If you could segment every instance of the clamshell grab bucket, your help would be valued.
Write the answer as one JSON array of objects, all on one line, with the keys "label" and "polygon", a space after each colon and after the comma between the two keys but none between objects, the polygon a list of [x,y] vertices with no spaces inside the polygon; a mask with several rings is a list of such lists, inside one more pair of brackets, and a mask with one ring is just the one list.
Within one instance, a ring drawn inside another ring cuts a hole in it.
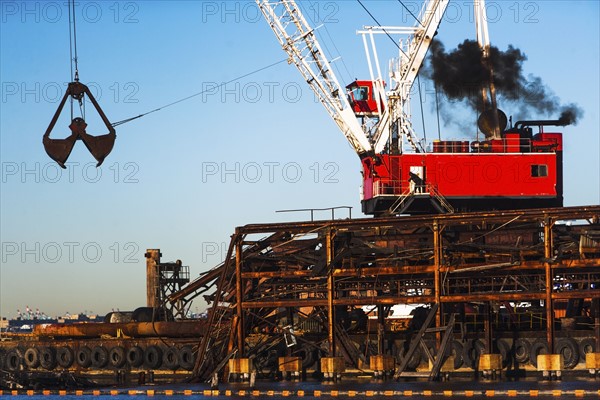
[{"label": "clamshell grab bucket", "polygon": [[[54,116],[43,137],[43,143],[46,153],[63,168],[66,168],[65,164],[77,140],[82,140],[94,158],[98,161],[97,167],[101,165],[104,160],[108,155],[112,151],[116,137],[116,132],[86,85],[76,81],[69,83],[67,90]],[[100,136],[92,136],[86,132],[87,123],[83,119],[78,117],[73,119],[69,127],[72,133],[67,138],[61,139],[54,139],[49,137],[56,123],[69,96],[76,100],[81,101],[86,94],[108,129],[108,133]]]},{"label": "clamshell grab bucket", "polygon": [[92,155],[98,162],[97,167],[101,165],[105,159],[112,150],[115,142],[116,137],[115,133],[111,133],[103,135],[97,136],[92,136],[84,132],[80,136],[85,145]]},{"label": "clamshell grab bucket", "polygon": [[78,137],[74,134],[64,139],[54,139],[44,136],[43,140],[43,144],[46,151],[49,156],[63,168],[66,168],[65,163],[69,156]]}]

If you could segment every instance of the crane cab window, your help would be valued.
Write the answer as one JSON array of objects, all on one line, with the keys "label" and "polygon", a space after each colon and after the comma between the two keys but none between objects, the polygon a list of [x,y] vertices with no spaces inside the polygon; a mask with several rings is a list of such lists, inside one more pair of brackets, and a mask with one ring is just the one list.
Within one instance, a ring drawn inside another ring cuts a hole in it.
[{"label": "crane cab window", "polygon": [[548,176],[548,172],[547,165],[531,165],[531,176],[534,177],[546,177]]},{"label": "crane cab window", "polygon": [[[357,80],[346,86],[349,104],[356,115],[361,116],[373,117],[378,116],[379,110],[376,102],[374,98],[373,81],[361,80]],[[379,108],[384,109],[383,100]]]},{"label": "crane cab window", "polygon": [[365,101],[369,100],[369,87],[367,86],[356,86],[350,91],[352,100],[355,101]]}]

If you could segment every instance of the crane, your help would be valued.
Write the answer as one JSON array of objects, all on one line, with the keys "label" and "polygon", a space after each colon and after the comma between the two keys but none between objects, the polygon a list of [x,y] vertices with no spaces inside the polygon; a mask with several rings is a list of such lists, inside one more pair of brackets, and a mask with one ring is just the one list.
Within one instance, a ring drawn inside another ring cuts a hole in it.
[{"label": "crane", "polygon": [[[544,126],[559,125],[558,121],[521,121],[505,131],[506,117],[497,107],[484,0],[474,0],[478,44],[482,54],[481,61],[489,73],[489,79],[481,89],[484,108],[477,125],[486,137],[484,141],[440,140],[433,143],[432,149],[426,148],[416,135],[411,123],[410,92],[450,0],[429,0],[424,3],[413,27],[366,26],[357,33],[362,35],[371,80],[356,80],[345,87],[341,86],[315,35],[315,29],[308,24],[295,0],[255,0],[264,17],[288,56],[288,63],[294,64],[361,159],[363,180],[361,201],[363,212],[374,216],[425,213],[450,213],[462,211],[562,206],[562,133],[544,132]],[[400,57],[390,62],[388,92],[381,71],[375,36],[401,36],[397,43]],[[539,133],[533,134],[531,126],[539,127]]]},{"label": "crane", "polygon": [[340,129],[351,145],[360,156],[372,150],[371,144],[358,122],[351,108],[345,93],[333,71],[330,64],[314,34],[314,29],[309,26],[295,1],[291,0],[270,1],[266,0],[257,0],[258,5],[282,47],[289,57],[288,62],[294,64]]},{"label": "crane", "polygon": [[[408,100],[410,90],[424,59],[434,34],[439,24],[449,0],[432,0],[421,11],[422,22],[415,27],[402,29],[379,27],[367,27],[367,31],[362,33],[369,35],[374,50],[373,34],[389,33],[388,31],[411,34],[405,50],[401,49],[402,59],[400,70],[394,73],[393,77],[396,84],[386,99],[380,73],[377,80],[371,79],[376,83],[375,88],[377,100],[378,115],[376,124],[359,124],[346,96],[344,88],[340,84],[314,33],[314,29],[308,24],[299,7],[294,0],[256,0],[257,5],[288,56],[288,61],[296,66],[315,94],[358,154],[362,156],[370,152],[381,153],[390,136],[390,121],[395,115],[401,122],[401,128],[411,142],[415,142],[409,119],[403,109]],[[380,72],[378,57],[374,58]],[[365,49],[367,46],[366,36],[364,37]],[[391,105],[387,107],[388,99]]]}]

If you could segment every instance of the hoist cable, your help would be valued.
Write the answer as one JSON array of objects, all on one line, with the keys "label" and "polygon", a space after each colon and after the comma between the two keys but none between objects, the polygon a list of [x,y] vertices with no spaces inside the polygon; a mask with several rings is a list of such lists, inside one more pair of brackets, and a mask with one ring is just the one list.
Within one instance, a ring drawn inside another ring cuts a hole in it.
[{"label": "hoist cable", "polygon": [[[398,49],[408,57],[408,55],[402,50],[400,46],[384,28],[381,24],[360,0],[356,0],[368,14],[390,39],[395,45]],[[424,139],[426,140],[425,128],[424,113],[422,102],[422,96],[420,82],[420,77],[418,73],[416,74],[418,87],[419,97],[421,101],[420,107],[421,113],[421,117],[423,125],[423,129]],[[419,20],[411,13],[416,20],[421,24]],[[401,1],[399,2],[406,7]]]},{"label": "hoist cable", "polygon": [[410,10],[401,0],[398,0],[398,1],[411,16],[418,22],[421,27],[425,28],[425,27],[421,22]]},{"label": "hoist cable", "polygon": [[387,36],[395,45],[396,47],[406,55],[404,52],[389,33],[388,33],[374,16],[366,7],[361,1],[362,0],[357,0],[357,1],[378,26],[382,28],[383,31]]},{"label": "hoist cable", "polygon": [[[349,79],[348,81],[352,81],[352,75],[349,70],[340,52],[327,27],[327,22],[323,20],[322,26],[324,29],[335,51],[335,55],[339,57],[342,64],[346,72]],[[308,17],[315,26],[320,22],[319,12],[317,11],[315,14],[316,19],[313,19],[310,12],[308,13],[305,12],[305,15],[308,14]],[[323,45],[329,56],[333,56],[333,53],[329,49],[326,42],[322,41]],[[308,0],[310,10],[319,10],[315,6],[312,1]],[[331,62],[333,66],[337,69],[339,75],[341,75],[341,70],[337,67],[336,63]],[[316,35],[316,29],[315,31],[315,37]],[[297,4],[300,6],[300,3]]]},{"label": "hoist cable", "polygon": [[66,7],[68,8],[69,24],[69,48],[70,52],[69,57],[70,73],[69,80],[71,81],[73,78],[73,54],[72,33],[72,20],[71,9],[70,4]]},{"label": "hoist cable", "polygon": [[[70,0],[67,4],[69,19],[68,23],[69,29],[69,56],[70,74],[69,79],[72,83],[74,77],[73,66],[73,29],[72,25],[74,16],[73,17],[74,12],[71,7],[71,1],[75,0]],[[73,103],[74,99],[71,97],[69,98],[70,110],[70,115],[72,121],[74,116]]]},{"label": "hoist cable", "polygon": [[75,4],[75,0],[72,0],[73,14],[73,40],[74,56],[75,74],[74,79],[75,81],[79,81],[78,67],[78,57],[77,46],[76,29],[76,25]]},{"label": "hoist cable", "polygon": [[422,94],[420,82],[420,77],[417,73],[417,83],[419,90],[418,89],[420,106],[421,116],[422,125],[423,133],[423,137],[426,145],[427,141],[426,130],[425,125],[425,121],[423,107]]},{"label": "hoist cable", "polygon": [[118,126],[142,117],[149,114],[159,111],[203,94],[207,92],[215,89],[220,88],[226,85],[240,80],[244,78],[265,70],[287,61],[287,58],[281,60],[250,72],[213,87],[201,91],[185,97],[162,106],[149,111],[130,118],[129,118],[110,124],[114,127]]},{"label": "hoist cable", "polygon": [[[77,41],[76,36],[76,25],[75,0],[70,0],[67,4],[69,19],[69,34],[70,76],[70,80],[77,82],[79,81],[78,64]],[[81,116],[85,119],[85,104],[83,99],[78,99]],[[74,116],[73,96],[70,99],[70,108],[71,120]]]}]

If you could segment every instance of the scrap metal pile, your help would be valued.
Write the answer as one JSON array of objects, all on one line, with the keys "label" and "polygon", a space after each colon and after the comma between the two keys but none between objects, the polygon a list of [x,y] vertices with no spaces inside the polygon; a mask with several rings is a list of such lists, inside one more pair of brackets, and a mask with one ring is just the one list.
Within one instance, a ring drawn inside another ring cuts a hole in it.
[{"label": "scrap metal pile", "polygon": [[[169,301],[182,312],[192,299],[203,293],[210,303],[208,331],[201,341],[194,371],[195,378],[206,380],[216,372],[227,373],[227,359],[250,358],[257,373],[267,376],[277,373],[278,356],[300,356],[304,370],[319,370],[318,360],[322,357],[342,356],[348,366],[361,370],[368,369],[368,360],[371,355],[390,354],[405,369],[416,369],[420,362],[455,354],[455,367],[476,367],[476,360],[480,353],[500,352],[507,366],[516,359],[523,366],[535,363],[533,351],[571,353],[565,363],[571,369],[581,362],[580,345],[585,353],[599,348],[600,328],[600,206],[395,218],[342,220],[252,225],[236,228],[224,263],[170,296]],[[402,363],[409,347],[432,309],[432,326],[440,328],[450,324],[452,336],[442,351],[440,334],[423,335],[426,350],[411,354],[412,359]],[[421,305],[408,320],[391,316],[391,306],[407,304]],[[559,325],[567,317],[577,321],[576,325]]]}]

